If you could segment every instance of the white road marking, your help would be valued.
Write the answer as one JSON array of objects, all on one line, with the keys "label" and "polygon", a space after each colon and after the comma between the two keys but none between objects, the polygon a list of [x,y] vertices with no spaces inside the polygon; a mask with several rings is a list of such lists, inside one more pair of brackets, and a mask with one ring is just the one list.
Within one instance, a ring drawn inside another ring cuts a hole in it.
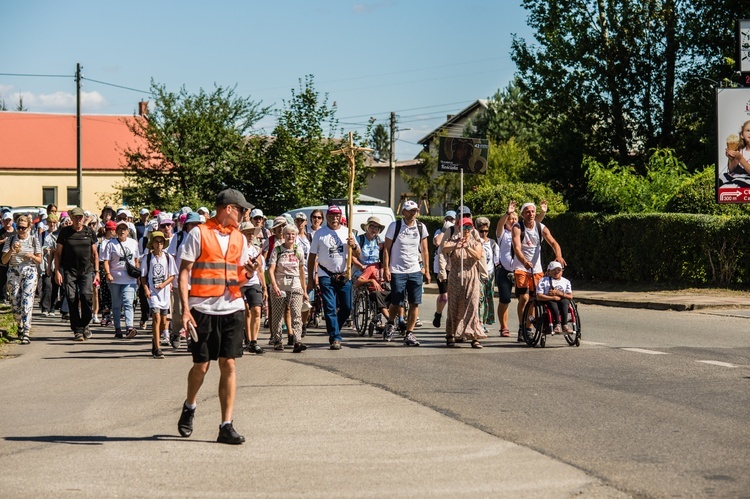
[{"label": "white road marking", "polygon": [[669,353],[663,352],[650,350],[637,348],[622,348],[622,350],[653,355],[666,355]]},{"label": "white road marking", "polygon": [[585,345],[604,346],[605,346],[608,344],[606,343],[595,342],[584,340],[582,340],[581,343]]},{"label": "white road marking", "polygon": [[723,362],[719,361],[705,360],[698,360],[697,362],[713,365],[730,368],[733,368],[738,367],[730,363]]}]

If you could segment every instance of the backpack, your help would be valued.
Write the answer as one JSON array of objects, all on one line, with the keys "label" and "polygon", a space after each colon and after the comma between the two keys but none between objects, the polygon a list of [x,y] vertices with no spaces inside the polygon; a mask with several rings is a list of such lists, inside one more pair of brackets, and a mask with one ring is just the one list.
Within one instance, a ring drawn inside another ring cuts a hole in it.
[{"label": "backpack", "polygon": [[[365,234],[360,234],[361,235],[357,236],[358,239],[358,243],[361,249],[364,246],[365,242]],[[379,260],[375,263],[380,263],[383,259],[382,255],[383,249],[381,248],[379,252]],[[377,234],[376,237],[377,244],[380,246],[380,245],[383,241],[381,239],[379,234]]]},{"label": "backpack", "polygon": [[[152,262],[153,253],[149,252],[147,255],[146,262],[146,274],[145,276],[147,280],[149,275],[151,260]],[[164,254],[166,255],[167,261],[167,265],[169,266],[171,262],[172,255],[171,255],[165,251]]]},{"label": "backpack", "polygon": [[[416,221],[420,237],[420,248],[421,246],[421,242],[427,238],[422,236],[424,227],[424,224],[418,220]],[[394,241],[400,232],[402,224],[402,219],[398,219],[395,223],[396,223],[394,234]],[[392,243],[389,255],[392,260],[393,244]],[[421,253],[420,256],[421,259]]]}]

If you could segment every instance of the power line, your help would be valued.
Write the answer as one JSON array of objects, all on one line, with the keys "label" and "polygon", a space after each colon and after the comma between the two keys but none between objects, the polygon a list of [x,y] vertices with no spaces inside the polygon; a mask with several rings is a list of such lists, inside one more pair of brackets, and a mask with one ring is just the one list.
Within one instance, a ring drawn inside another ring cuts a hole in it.
[{"label": "power line", "polygon": [[[463,101],[443,104],[403,109],[393,111],[397,113],[418,110],[427,109],[439,107],[444,107],[458,105],[463,104],[467,104],[475,101],[472,100],[468,101]],[[391,111],[375,113],[343,117],[342,119],[350,119],[354,118],[363,117],[375,116],[380,114],[384,114],[388,115]]]},{"label": "power line", "polygon": [[97,80],[85,77],[83,77],[80,79],[93,82],[109,86],[123,89],[146,94],[151,95],[151,92],[120,85],[102,81]]},{"label": "power line", "polygon": [[4,76],[27,77],[44,77],[55,78],[59,77],[70,78],[74,78],[76,75],[66,75],[44,74],[36,74],[14,73],[0,73],[0,76]]}]

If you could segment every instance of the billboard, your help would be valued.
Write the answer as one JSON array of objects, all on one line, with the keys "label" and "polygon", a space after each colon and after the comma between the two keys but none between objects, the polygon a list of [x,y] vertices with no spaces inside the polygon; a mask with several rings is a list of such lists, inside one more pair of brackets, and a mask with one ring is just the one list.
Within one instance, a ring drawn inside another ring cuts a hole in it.
[{"label": "billboard", "polygon": [[437,172],[463,172],[469,174],[486,174],[488,162],[489,140],[481,139],[458,137],[440,137]]},{"label": "billboard", "polygon": [[717,138],[716,195],[718,203],[750,203],[750,88],[716,88],[717,104]]}]

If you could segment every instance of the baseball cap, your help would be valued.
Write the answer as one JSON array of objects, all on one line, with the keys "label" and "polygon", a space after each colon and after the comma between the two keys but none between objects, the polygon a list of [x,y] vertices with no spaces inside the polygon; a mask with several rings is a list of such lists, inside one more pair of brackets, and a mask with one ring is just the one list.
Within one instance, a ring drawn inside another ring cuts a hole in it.
[{"label": "baseball cap", "polygon": [[156,209],[155,209],[150,212],[150,214],[153,218],[154,217],[158,216],[160,214],[160,210]]},{"label": "baseball cap", "polygon": [[528,203],[524,203],[521,208],[521,213],[523,213],[527,208],[532,207],[536,208],[535,204],[531,202],[526,202]]},{"label": "baseball cap", "polygon": [[560,262],[556,261],[552,261],[548,264],[547,269],[549,271],[556,269],[561,269],[563,268]]},{"label": "baseball cap", "polygon": [[168,213],[160,213],[158,217],[158,225],[164,225],[162,224],[171,225],[175,223],[172,219],[171,215]]},{"label": "baseball cap", "polygon": [[462,218],[461,223],[462,228],[463,226],[468,225],[473,227],[474,225],[474,224],[471,218],[465,217],[466,218]]},{"label": "baseball cap", "polygon": [[307,220],[307,217],[305,213],[303,212],[299,212],[295,215],[294,219],[297,220]]},{"label": "baseball cap", "polygon": [[4,212],[3,216],[3,220],[10,219],[12,220],[13,218],[12,213],[8,211],[9,212]]},{"label": "baseball cap", "polygon": [[109,220],[111,221],[106,222],[105,227],[106,230],[115,230],[117,227],[117,223],[113,222],[115,221]]},{"label": "baseball cap", "polygon": [[166,238],[163,232],[159,231],[153,231],[151,234],[148,244],[148,248],[149,250],[153,250],[153,242],[155,238],[160,238],[166,242]]},{"label": "baseball cap", "polygon": [[[264,215],[261,209],[257,208],[256,208],[252,210],[251,213],[250,217],[253,218],[260,217],[264,217]],[[203,209],[202,207],[199,211]]]},{"label": "baseball cap", "polygon": [[471,216],[471,211],[468,206],[462,205],[458,207],[457,213],[460,215],[466,215]]},{"label": "baseball cap", "polygon": [[207,207],[203,207],[203,206],[197,209],[199,210],[196,210],[200,213],[201,212],[205,212],[206,214],[210,213],[210,211]]},{"label": "baseball cap", "polygon": [[330,205],[327,210],[327,214],[342,214],[342,212],[341,208],[335,205]]},{"label": "baseball cap", "polygon": [[68,213],[70,217],[84,216],[85,215],[83,210],[79,207],[76,207],[71,210]]},{"label": "baseball cap", "polygon": [[247,202],[243,194],[237,190],[231,189],[225,189],[218,193],[216,200],[216,206],[223,206],[227,205],[234,204],[238,205],[246,209],[251,209],[255,206]]},{"label": "baseball cap", "polygon": [[139,212],[140,215],[148,215],[150,213],[148,209],[144,208],[142,208]]},{"label": "baseball cap", "polygon": [[447,211],[444,218],[451,218],[455,219],[457,214],[456,215],[456,211],[450,210],[448,211]]},{"label": "baseball cap", "polygon": [[127,227],[129,230],[129,224],[127,221],[123,220],[117,222],[117,226],[115,227],[123,226]]},{"label": "baseball cap", "polygon": [[409,211],[418,210],[419,208],[416,202],[412,201],[413,200],[409,200],[404,203],[404,204],[402,208],[402,211]]}]

